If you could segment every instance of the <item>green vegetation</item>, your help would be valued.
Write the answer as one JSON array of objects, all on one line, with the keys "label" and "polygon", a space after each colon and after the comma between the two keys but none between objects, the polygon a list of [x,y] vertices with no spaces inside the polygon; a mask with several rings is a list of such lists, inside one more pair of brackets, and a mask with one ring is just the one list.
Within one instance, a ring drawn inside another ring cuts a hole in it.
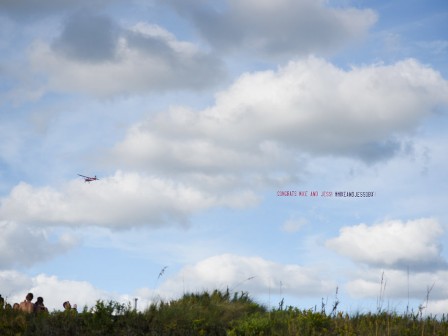
[{"label": "green vegetation", "polygon": [[274,335],[348,335],[410,335],[448,335],[448,318],[444,315],[440,317],[423,317],[419,314],[402,315],[384,312],[350,315],[334,310],[328,315],[323,308],[321,312],[310,310],[304,310],[280,304],[278,309],[270,310],[256,303],[245,292],[232,294],[228,292],[215,291],[211,293],[186,294],[180,299],[167,302],[162,301],[152,305],[142,312],[134,311],[130,305],[125,305],[112,301],[97,301],[96,305],[90,309],[86,307],[80,312],[71,311],[31,314],[9,309],[0,309],[0,335],[18,336],[23,335],[67,336],[114,335],[120,336],[167,335],[227,335],[231,336]]}]

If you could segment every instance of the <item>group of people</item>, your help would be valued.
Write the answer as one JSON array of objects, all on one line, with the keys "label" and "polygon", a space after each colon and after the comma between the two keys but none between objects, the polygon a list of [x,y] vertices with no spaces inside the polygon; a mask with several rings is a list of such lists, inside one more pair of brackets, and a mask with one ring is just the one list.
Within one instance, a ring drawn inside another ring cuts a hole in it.
[{"label": "group of people", "polygon": [[[34,297],[33,293],[28,293],[25,298],[25,300],[20,303],[14,303],[12,308],[10,304],[6,304],[2,296],[0,294],[0,308],[1,310],[4,306],[6,309],[11,308],[15,310],[18,310],[29,313],[35,313],[48,312],[47,306],[45,307],[43,297],[38,297],[34,303],[32,301]],[[63,304],[63,308],[66,310],[76,310],[76,303],[72,309],[70,301],[65,301]]]}]

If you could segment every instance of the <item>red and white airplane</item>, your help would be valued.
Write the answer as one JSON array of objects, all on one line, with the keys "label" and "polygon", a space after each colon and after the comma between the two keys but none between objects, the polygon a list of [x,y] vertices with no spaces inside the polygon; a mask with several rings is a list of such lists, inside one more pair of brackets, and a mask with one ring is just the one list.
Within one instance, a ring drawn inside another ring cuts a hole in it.
[{"label": "red and white airplane", "polygon": [[96,176],[96,174],[94,177],[84,176],[85,175],[77,174],[81,177],[83,177],[85,182],[89,182],[99,180]]}]

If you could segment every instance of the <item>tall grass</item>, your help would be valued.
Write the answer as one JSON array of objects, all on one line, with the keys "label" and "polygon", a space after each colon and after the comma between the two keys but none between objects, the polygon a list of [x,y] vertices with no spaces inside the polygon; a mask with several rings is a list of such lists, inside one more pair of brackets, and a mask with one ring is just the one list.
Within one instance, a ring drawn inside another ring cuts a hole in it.
[{"label": "tall grass", "polygon": [[[445,314],[440,317],[432,316],[423,317],[420,312],[401,314],[379,310],[374,313],[364,313],[348,314],[337,310],[339,301],[336,293],[334,301],[327,314],[324,304],[321,310],[305,310],[281,304],[275,309],[268,309],[254,301],[246,292],[232,293],[228,290],[215,292],[187,293],[177,300],[166,301],[160,300],[141,312],[137,311],[130,304],[123,304],[112,301],[97,301],[96,305],[90,309],[86,307],[79,313],[71,311],[44,313],[35,315],[9,309],[0,309],[0,335],[72,336],[115,335],[143,336],[148,335],[227,335],[231,336],[248,335],[355,335],[387,336],[398,335],[421,336],[448,335],[448,319]],[[428,286],[428,298],[430,290]]]}]

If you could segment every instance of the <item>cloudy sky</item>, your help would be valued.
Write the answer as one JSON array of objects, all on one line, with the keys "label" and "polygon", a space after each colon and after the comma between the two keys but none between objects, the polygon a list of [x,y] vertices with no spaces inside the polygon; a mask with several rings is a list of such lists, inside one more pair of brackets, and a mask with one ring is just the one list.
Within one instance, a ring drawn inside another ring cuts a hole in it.
[{"label": "cloudy sky", "polygon": [[[259,303],[276,308],[283,297],[285,304],[308,309],[340,301],[340,308],[348,312],[388,309],[400,312],[424,306],[424,312],[447,313],[448,297],[447,125],[448,99],[448,7],[445,0],[362,0],[163,0],[139,1],[4,0],[0,2],[0,294],[12,303],[22,301],[28,291],[43,297],[49,309],[61,309],[64,301],[91,306],[99,299],[133,303],[137,297],[139,310],[156,300],[176,298],[186,292],[212,290],[247,291]],[[98,181],[86,183],[78,174],[100,177]]]}]

